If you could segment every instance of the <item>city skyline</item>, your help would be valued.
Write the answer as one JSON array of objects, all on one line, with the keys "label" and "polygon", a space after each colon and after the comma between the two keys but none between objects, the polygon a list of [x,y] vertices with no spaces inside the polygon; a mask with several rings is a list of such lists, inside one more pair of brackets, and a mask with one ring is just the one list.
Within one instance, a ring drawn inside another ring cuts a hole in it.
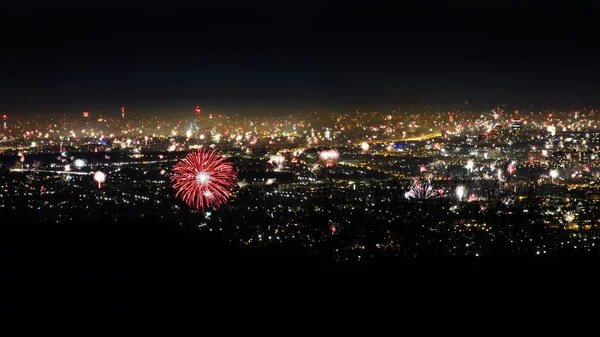
[{"label": "city skyline", "polygon": [[[177,281],[176,289],[198,288],[218,297],[203,281],[235,271],[247,276],[268,272],[393,271],[405,278],[424,275],[418,268],[435,273],[436,288],[452,289],[439,282],[462,272],[461,265],[480,274],[464,283],[470,286],[481,279],[480,266],[502,274],[518,266],[555,268],[559,265],[594,267],[600,255],[600,44],[599,3],[583,7],[553,1],[484,3],[478,7],[431,0],[397,4],[382,1],[306,4],[211,4],[184,8],[80,3],[72,6],[11,3],[0,9],[0,29],[3,33],[0,56],[0,229],[1,278],[32,280],[43,286],[56,275],[68,285],[92,279],[103,287],[114,280],[137,286],[158,280],[158,289],[172,290],[162,280]],[[281,294],[293,298],[298,292],[293,286],[282,292],[244,287],[264,299]],[[354,291],[335,283],[319,282],[315,284],[330,293]],[[548,286],[571,286],[549,277]],[[20,300],[28,308],[37,308],[31,302]],[[525,282],[524,287],[538,287],[538,283]]]},{"label": "city skyline", "polygon": [[[81,241],[77,233],[95,230],[99,225],[109,237],[112,230],[133,235],[174,231],[191,239],[193,249],[209,251],[209,262],[218,264],[231,258],[235,264],[262,249],[291,267],[292,253],[309,261],[316,256],[315,268],[342,268],[346,263],[367,265],[381,261],[403,261],[433,257],[488,261],[496,257],[533,258],[541,262],[560,257],[596,256],[600,239],[596,200],[600,200],[600,133],[596,109],[583,108],[564,111],[530,109],[517,111],[497,107],[486,111],[409,114],[353,111],[349,113],[317,113],[249,118],[205,114],[199,108],[193,119],[131,118],[126,113],[109,119],[80,116],[76,118],[49,116],[8,122],[0,133],[1,217],[7,221],[4,231],[36,229],[31,236],[47,233],[58,240]],[[115,259],[127,254],[127,241],[114,254]],[[19,216],[28,210],[36,210],[24,220]]]}]

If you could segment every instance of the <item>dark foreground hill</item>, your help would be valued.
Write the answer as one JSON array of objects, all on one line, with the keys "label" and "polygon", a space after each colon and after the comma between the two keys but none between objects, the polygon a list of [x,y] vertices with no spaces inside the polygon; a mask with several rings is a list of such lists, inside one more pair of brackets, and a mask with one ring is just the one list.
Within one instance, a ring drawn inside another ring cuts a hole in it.
[{"label": "dark foreground hill", "polygon": [[212,273],[260,273],[346,271],[369,271],[401,273],[408,275],[415,273],[426,274],[471,272],[476,270],[495,272],[528,272],[548,268],[583,268],[597,263],[599,257],[592,255],[575,257],[559,256],[548,257],[512,256],[490,256],[479,258],[424,257],[419,259],[381,258],[351,263],[334,262],[328,256],[311,253],[296,244],[283,244],[260,247],[244,247],[229,242],[217,234],[202,233],[196,229],[148,222],[123,224],[74,222],[53,225],[45,224],[29,224],[24,220],[0,225],[0,251],[3,277],[11,278],[32,277],[65,277],[90,280],[103,278],[122,279],[168,279],[206,275]]}]

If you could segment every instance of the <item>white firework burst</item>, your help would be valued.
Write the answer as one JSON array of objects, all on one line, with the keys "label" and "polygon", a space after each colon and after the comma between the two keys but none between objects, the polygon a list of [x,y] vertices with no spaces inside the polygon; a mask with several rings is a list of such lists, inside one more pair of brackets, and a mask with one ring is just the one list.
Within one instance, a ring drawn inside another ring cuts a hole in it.
[{"label": "white firework burst", "polygon": [[273,157],[272,155],[268,161],[277,171],[282,169],[286,160],[284,156],[280,155],[274,155]]},{"label": "white firework burst", "polygon": [[413,184],[408,191],[404,194],[405,198],[410,199],[417,199],[421,200],[434,198],[440,195],[439,191],[434,188],[429,180],[425,183],[421,183],[418,179],[413,180]]}]

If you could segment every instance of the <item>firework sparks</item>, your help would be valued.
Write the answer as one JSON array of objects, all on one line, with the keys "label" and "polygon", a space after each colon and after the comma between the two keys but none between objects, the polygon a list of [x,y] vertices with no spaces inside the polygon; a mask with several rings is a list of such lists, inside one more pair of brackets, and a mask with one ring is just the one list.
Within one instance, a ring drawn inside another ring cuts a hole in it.
[{"label": "firework sparks", "polygon": [[340,155],[338,151],[334,149],[330,149],[328,150],[324,150],[320,152],[319,153],[319,158],[325,162],[326,166],[330,167],[334,165],[337,160],[339,159]]},{"label": "firework sparks", "polygon": [[214,150],[206,150],[202,148],[197,152],[191,153],[177,163],[174,168],[174,174],[171,179],[173,183],[173,188],[177,190],[176,196],[182,199],[189,207],[204,211],[207,208],[218,208],[227,202],[227,199],[235,185],[237,174],[234,169],[233,164],[219,154]]},{"label": "firework sparks", "polygon": [[472,172],[474,168],[474,161],[472,160],[468,160],[465,166],[466,169],[470,172]]},{"label": "firework sparks", "polygon": [[84,162],[86,161],[82,159],[75,159],[75,161],[73,161],[73,165],[75,165],[75,167],[79,169],[83,167],[88,163]]},{"label": "firework sparks", "polygon": [[552,180],[552,183],[555,183],[556,178],[558,178],[559,174],[557,170],[551,170],[549,173],[550,176]]},{"label": "firework sparks", "polygon": [[459,201],[462,201],[466,193],[465,188],[464,186],[458,186],[456,189],[456,195]]},{"label": "firework sparks", "polygon": [[268,161],[275,169],[276,170],[281,170],[283,167],[284,162],[285,164],[285,157],[280,155],[273,155]]},{"label": "firework sparks", "polygon": [[315,164],[309,167],[309,172],[313,175],[315,179],[318,179],[318,174],[321,168],[319,164]]},{"label": "firework sparks", "polygon": [[568,223],[573,222],[575,218],[575,216],[573,212],[568,212],[563,215],[563,217],[565,222]]},{"label": "firework sparks", "polygon": [[98,171],[94,173],[94,179],[98,184],[98,188],[101,188],[101,186],[106,180],[106,174],[100,171]]},{"label": "firework sparks", "polygon": [[335,160],[339,159],[339,153],[338,151],[334,149],[329,149],[331,150],[324,150],[320,152],[319,151],[319,155],[320,159],[325,161],[330,160]]},{"label": "firework sparks", "polygon": [[438,190],[434,189],[429,180],[427,183],[421,183],[418,179],[414,179],[413,184],[408,191],[404,194],[405,198],[410,199],[430,199],[438,196],[439,194]]},{"label": "firework sparks", "polygon": [[507,171],[510,177],[511,176],[512,176],[516,170],[515,163],[513,160],[508,166]]}]

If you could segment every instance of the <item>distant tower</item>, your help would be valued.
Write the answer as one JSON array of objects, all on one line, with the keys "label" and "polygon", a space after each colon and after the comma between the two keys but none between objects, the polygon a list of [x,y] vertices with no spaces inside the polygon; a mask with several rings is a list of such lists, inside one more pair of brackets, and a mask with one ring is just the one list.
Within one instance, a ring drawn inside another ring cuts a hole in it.
[{"label": "distant tower", "polygon": [[2,116],[3,120],[3,127],[5,131],[7,128],[7,120],[8,118],[7,114],[3,114]]},{"label": "distant tower", "polygon": [[122,118],[125,119],[125,107],[122,107],[121,110],[122,114]]},{"label": "distant tower", "polygon": [[194,128],[195,126],[196,131],[198,131],[200,127],[201,117],[201,108],[198,106],[196,106],[195,111]]}]

